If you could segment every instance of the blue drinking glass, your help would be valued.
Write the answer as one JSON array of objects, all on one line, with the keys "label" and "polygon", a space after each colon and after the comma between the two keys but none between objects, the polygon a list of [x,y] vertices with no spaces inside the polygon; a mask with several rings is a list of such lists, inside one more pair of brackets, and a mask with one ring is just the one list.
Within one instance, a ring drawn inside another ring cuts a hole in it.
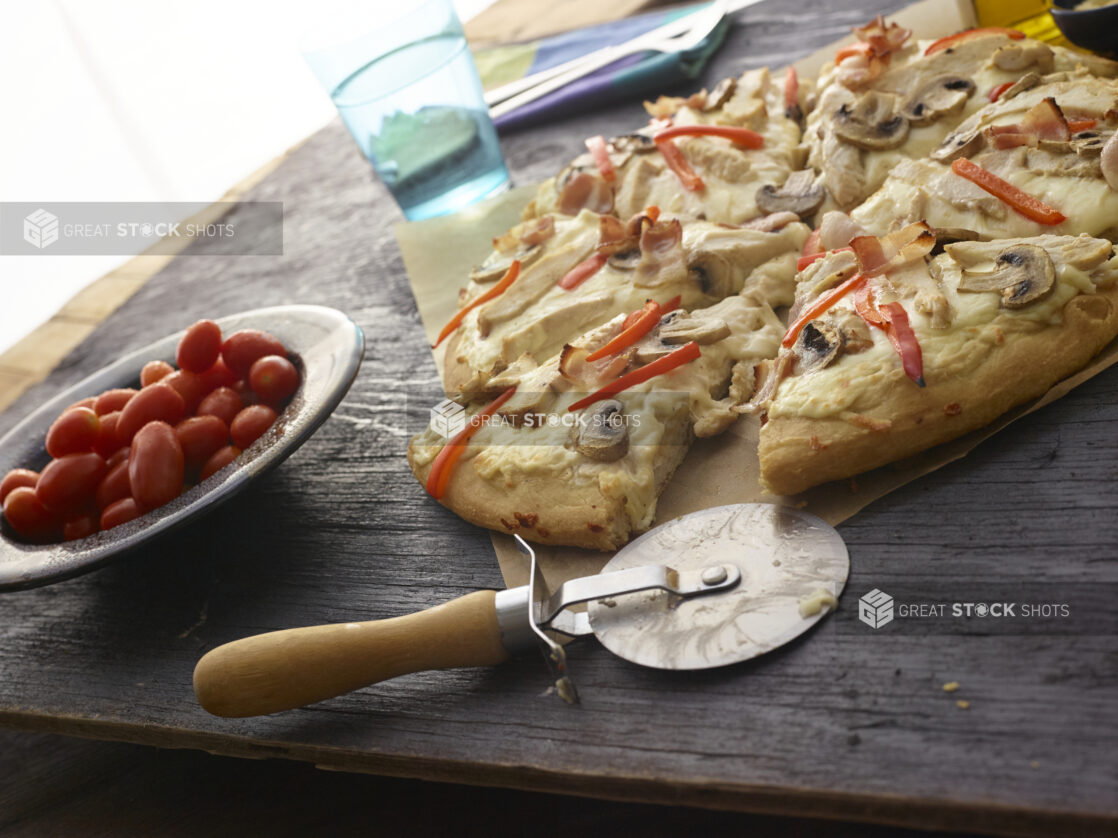
[{"label": "blue drinking glass", "polygon": [[[399,16],[365,30],[359,21],[327,42],[304,52],[304,57],[329,94],[353,138],[410,221],[449,213],[509,188],[510,181],[474,62],[451,0],[427,0]],[[365,2],[364,9],[375,8],[379,17],[386,17],[385,4]]]}]

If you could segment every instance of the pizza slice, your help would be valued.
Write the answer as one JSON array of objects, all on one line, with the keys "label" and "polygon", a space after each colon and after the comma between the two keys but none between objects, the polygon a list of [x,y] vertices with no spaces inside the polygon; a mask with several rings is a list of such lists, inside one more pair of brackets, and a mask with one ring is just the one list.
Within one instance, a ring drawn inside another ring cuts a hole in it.
[{"label": "pizza slice", "polygon": [[754,293],[729,297],[713,306],[696,311],[668,310],[653,301],[629,315],[620,315],[569,344],[546,364],[504,377],[504,392],[487,406],[471,408],[463,430],[449,441],[430,427],[411,440],[407,459],[416,477],[438,501],[472,523],[544,543],[613,550],[652,525],[658,497],[695,438],[718,434],[739,418],[735,408],[750,399],[755,364],[776,353],[784,327],[767,303]]},{"label": "pizza slice", "polygon": [[653,118],[649,126],[610,138],[596,137],[587,140],[588,151],[575,159],[555,177],[543,182],[524,217],[552,214],[574,215],[583,208],[627,218],[649,205],[659,206],[665,215],[738,225],[776,211],[792,211],[806,218],[822,204],[823,193],[807,175],[785,187],[789,177],[803,166],[800,125],[800,95],[794,73],[782,81],[773,78],[767,68],[760,68],[686,98],[661,97],[656,103],[645,103]]},{"label": "pizza slice", "polygon": [[882,187],[849,215],[858,229],[877,235],[919,219],[926,219],[933,227],[969,230],[981,238],[1039,235],[1045,233],[1085,233],[1118,239],[1118,82],[1079,71],[1046,77],[1023,78],[999,98],[964,121],[925,159],[901,161],[892,171]]},{"label": "pizza slice", "polygon": [[825,482],[851,476],[911,455],[984,426],[1009,409],[1037,397],[1082,367],[1118,334],[1118,259],[1111,241],[1085,236],[1043,236],[952,243],[932,259],[935,237],[929,225],[919,223],[881,239],[859,236],[849,250],[822,255],[800,273],[791,324],[777,358],[761,365],[762,382],[750,407],[763,415],[759,451],[763,486],[776,494],[794,494]]},{"label": "pizza slice", "polygon": [[791,213],[772,215],[753,228],[734,228],[707,222],[660,218],[654,207],[626,221],[584,210],[574,217],[548,216],[524,222],[496,241],[494,254],[472,273],[458,313],[445,330],[444,383],[446,391],[471,402],[495,397],[521,369],[530,368],[559,352],[566,343],[624,313],[642,306],[650,298],[663,305],[678,297],[680,306],[689,310],[705,307],[750,288],[773,307],[792,303],[796,258],[809,232]]},{"label": "pizza slice", "polygon": [[998,101],[1021,83],[1055,72],[1073,72],[1078,68],[1095,77],[1118,77],[1118,63],[1027,38],[1016,30],[993,28],[971,30],[932,42],[912,40],[910,31],[894,23],[886,25],[880,17],[871,24],[854,30],[858,42],[838,50],[835,62],[824,67],[819,77],[817,102],[806,121],[804,141],[809,151],[809,163],[820,173],[819,182],[829,197],[822,210],[851,210],[875,192],[898,163],[926,158],[962,123],[992,101]]}]

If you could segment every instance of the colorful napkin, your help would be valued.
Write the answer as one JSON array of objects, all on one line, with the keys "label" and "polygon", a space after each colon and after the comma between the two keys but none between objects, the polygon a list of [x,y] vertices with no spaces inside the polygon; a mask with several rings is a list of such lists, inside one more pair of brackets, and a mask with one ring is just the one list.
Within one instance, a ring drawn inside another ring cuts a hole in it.
[{"label": "colorful napkin", "polygon": [[[618,101],[630,102],[637,96],[662,92],[688,80],[694,80],[723,41],[731,21],[724,17],[706,39],[692,49],[673,53],[645,52],[623,58],[494,120],[498,130],[502,132],[543,122]],[[683,16],[695,13],[702,5],[645,14],[566,33],[523,44],[496,47],[478,51],[475,58],[484,88],[488,89],[558,65],[607,46],[621,44]]]}]

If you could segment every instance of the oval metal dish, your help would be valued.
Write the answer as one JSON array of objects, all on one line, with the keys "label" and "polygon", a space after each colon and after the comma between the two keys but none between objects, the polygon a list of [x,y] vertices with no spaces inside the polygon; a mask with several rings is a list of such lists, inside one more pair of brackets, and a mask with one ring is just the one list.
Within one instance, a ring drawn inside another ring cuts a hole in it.
[{"label": "oval metal dish", "polygon": [[[5,521],[0,527],[0,591],[24,589],[56,582],[90,571],[188,523],[247,487],[251,481],[278,465],[307,440],[339,404],[355,378],[365,352],[362,330],[342,312],[321,306],[293,305],[253,310],[218,319],[224,334],[247,328],[269,331],[284,343],[300,371],[301,382],[293,398],[271,429],[231,464],[171,502],[131,522],[84,539],[38,546],[19,541]],[[0,439],[0,475],[15,467],[41,468],[47,461],[44,443],[47,428],[63,409],[71,403],[114,387],[138,386],[140,367],[154,359],[173,360],[182,331],[134,352],[104,368],[45,403]]]}]

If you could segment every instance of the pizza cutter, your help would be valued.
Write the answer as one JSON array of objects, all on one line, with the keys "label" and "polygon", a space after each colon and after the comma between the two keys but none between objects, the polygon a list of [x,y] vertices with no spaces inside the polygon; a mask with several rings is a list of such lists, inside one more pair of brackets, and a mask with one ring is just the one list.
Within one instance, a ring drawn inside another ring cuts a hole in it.
[{"label": "pizza cutter", "polygon": [[766,504],[739,504],[703,510],[673,519],[628,544],[609,561],[601,573],[564,582],[549,592],[531,547],[517,536],[520,549],[531,558],[530,584],[498,592],[480,591],[414,614],[389,619],[284,630],[238,640],[209,651],[196,666],[193,685],[200,704],[214,715],[233,717],[260,715],[299,707],[407,673],[452,667],[495,665],[522,649],[541,648],[555,679],[555,692],[571,704],[578,700],[559,638],[595,634],[604,646],[626,660],[649,667],[672,670],[706,669],[741,662],[779,647],[805,632],[829,612],[845,584],[850,565],[842,538],[827,523],[801,510]]}]

